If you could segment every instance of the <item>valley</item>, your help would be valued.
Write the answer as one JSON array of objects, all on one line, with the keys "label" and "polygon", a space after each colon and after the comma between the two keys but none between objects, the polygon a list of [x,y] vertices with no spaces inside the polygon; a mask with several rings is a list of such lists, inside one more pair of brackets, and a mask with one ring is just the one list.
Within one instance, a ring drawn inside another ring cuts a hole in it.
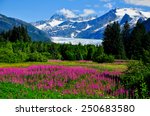
[{"label": "valley", "polygon": [[0,98],[3,99],[149,99],[150,97],[150,29],[150,12],[142,11],[141,9],[129,8],[118,8],[110,9],[102,15],[91,15],[95,11],[84,9],[84,13],[90,12],[90,15],[81,14],[75,13],[71,10],[63,8],[52,15],[49,19],[32,22],[27,22],[20,19],[14,18],[0,14]]}]

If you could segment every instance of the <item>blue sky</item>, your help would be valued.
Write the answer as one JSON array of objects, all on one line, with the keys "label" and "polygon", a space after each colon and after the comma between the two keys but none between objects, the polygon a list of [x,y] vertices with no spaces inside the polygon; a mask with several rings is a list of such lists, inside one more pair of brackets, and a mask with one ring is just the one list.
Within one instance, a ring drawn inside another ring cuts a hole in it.
[{"label": "blue sky", "polygon": [[[63,12],[69,12],[71,10],[82,15],[83,16],[92,15],[90,14],[97,15],[101,15],[105,13],[109,10],[113,8],[122,8],[126,7],[133,8],[138,8],[143,10],[144,11],[150,11],[150,0],[0,0],[0,13],[8,16],[18,18],[28,22],[33,22],[35,21],[48,19],[55,13],[59,10],[60,10]],[[69,10],[65,10],[68,9],[69,9]]]}]

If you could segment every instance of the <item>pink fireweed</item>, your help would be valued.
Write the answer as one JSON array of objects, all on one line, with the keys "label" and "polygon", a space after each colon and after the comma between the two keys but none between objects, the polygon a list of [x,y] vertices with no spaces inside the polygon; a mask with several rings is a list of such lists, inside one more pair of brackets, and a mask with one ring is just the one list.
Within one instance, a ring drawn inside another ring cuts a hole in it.
[{"label": "pink fireweed", "polygon": [[[44,91],[48,90],[55,91],[57,90],[63,94],[72,94],[76,95],[78,94],[82,95],[95,96],[114,96],[116,97],[122,95],[128,94],[127,90],[126,90],[119,84],[119,80],[114,79],[116,76],[116,78],[122,73],[118,72],[110,72],[108,71],[100,72],[95,69],[88,68],[82,67],[75,67],[59,66],[40,65],[36,66],[32,66],[25,68],[0,68],[0,82],[9,82],[14,83],[23,84],[28,87],[34,88],[41,89]],[[115,87],[117,86],[118,88]]]}]

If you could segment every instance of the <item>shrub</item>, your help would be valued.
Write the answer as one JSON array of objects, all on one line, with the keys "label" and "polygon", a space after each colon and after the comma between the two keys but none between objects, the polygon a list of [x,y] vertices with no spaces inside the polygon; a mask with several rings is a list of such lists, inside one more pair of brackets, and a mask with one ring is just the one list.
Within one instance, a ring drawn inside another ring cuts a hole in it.
[{"label": "shrub", "polygon": [[59,53],[56,54],[52,56],[54,57],[51,59],[57,59],[61,60],[62,59],[62,55]]},{"label": "shrub", "polygon": [[150,51],[144,50],[143,53],[142,62],[143,60],[144,64],[150,64]]},{"label": "shrub", "polygon": [[29,59],[29,55],[27,53],[19,51],[17,54],[16,54],[19,60],[19,62],[25,62]]},{"label": "shrub", "polygon": [[6,48],[4,49],[5,48],[1,49],[0,50],[0,62],[12,63],[16,63],[18,59],[17,60],[17,55],[12,52],[13,51]]},{"label": "shrub", "polygon": [[45,56],[37,52],[33,52],[35,53],[31,53],[29,56],[28,62],[29,61],[40,62],[47,62],[48,60],[49,59]]},{"label": "shrub", "polygon": [[110,63],[114,62],[114,56],[110,55],[103,54],[103,55],[98,56],[93,59],[93,61],[100,63],[104,63],[105,62]]},{"label": "shrub", "polygon": [[68,50],[65,52],[66,58],[66,60],[76,60],[76,57],[74,52]]},{"label": "shrub", "polygon": [[137,98],[145,98],[149,97],[150,87],[149,82],[150,84],[150,69],[146,66],[142,63],[144,62],[138,61],[133,61],[128,64],[128,68],[124,75],[122,76],[121,77],[122,82],[126,88],[134,91],[136,99]]},{"label": "shrub", "polygon": [[52,59],[52,55],[48,52],[44,52],[41,54],[49,59]]}]

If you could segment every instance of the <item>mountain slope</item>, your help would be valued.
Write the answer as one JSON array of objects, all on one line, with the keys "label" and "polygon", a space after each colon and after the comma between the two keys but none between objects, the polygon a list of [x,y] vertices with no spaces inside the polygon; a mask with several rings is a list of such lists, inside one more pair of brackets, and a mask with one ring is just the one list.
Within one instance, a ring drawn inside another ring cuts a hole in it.
[{"label": "mountain slope", "polygon": [[[119,22],[122,27],[127,20],[132,28],[133,27],[134,27],[138,20],[139,21],[146,21],[149,17],[150,19],[150,13],[148,12],[144,12],[136,9],[128,8],[124,8],[120,9],[113,9],[108,12],[105,14],[99,17],[97,17],[91,18],[86,20],[86,18],[77,16],[74,18],[67,18],[63,15],[57,15],[57,19],[55,15],[50,18],[50,20],[46,21],[42,21],[42,24],[38,23],[34,23],[34,26],[48,33],[50,36],[55,37],[65,37],[80,38],[99,39],[103,38],[103,33],[105,29],[106,26],[110,23],[117,21]],[[53,22],[53,26],[52,24]]]},{"label": "mountain slope", "polygon": [[150,17],[148,20],[143,22],[145,27],[148,32],[150,32]]},{"label": "mountain slope", "polygon": [[23,26],[27,27],[28,32],[31,37],[33,41],[50,41],[49,36],[44,32],[38,29],[32,25],[21,20],[13,18],[8,17],[4,15],[1,15],[0,13],[0,32],[7,31],[11,29],[15,26],[25,25]]}]

